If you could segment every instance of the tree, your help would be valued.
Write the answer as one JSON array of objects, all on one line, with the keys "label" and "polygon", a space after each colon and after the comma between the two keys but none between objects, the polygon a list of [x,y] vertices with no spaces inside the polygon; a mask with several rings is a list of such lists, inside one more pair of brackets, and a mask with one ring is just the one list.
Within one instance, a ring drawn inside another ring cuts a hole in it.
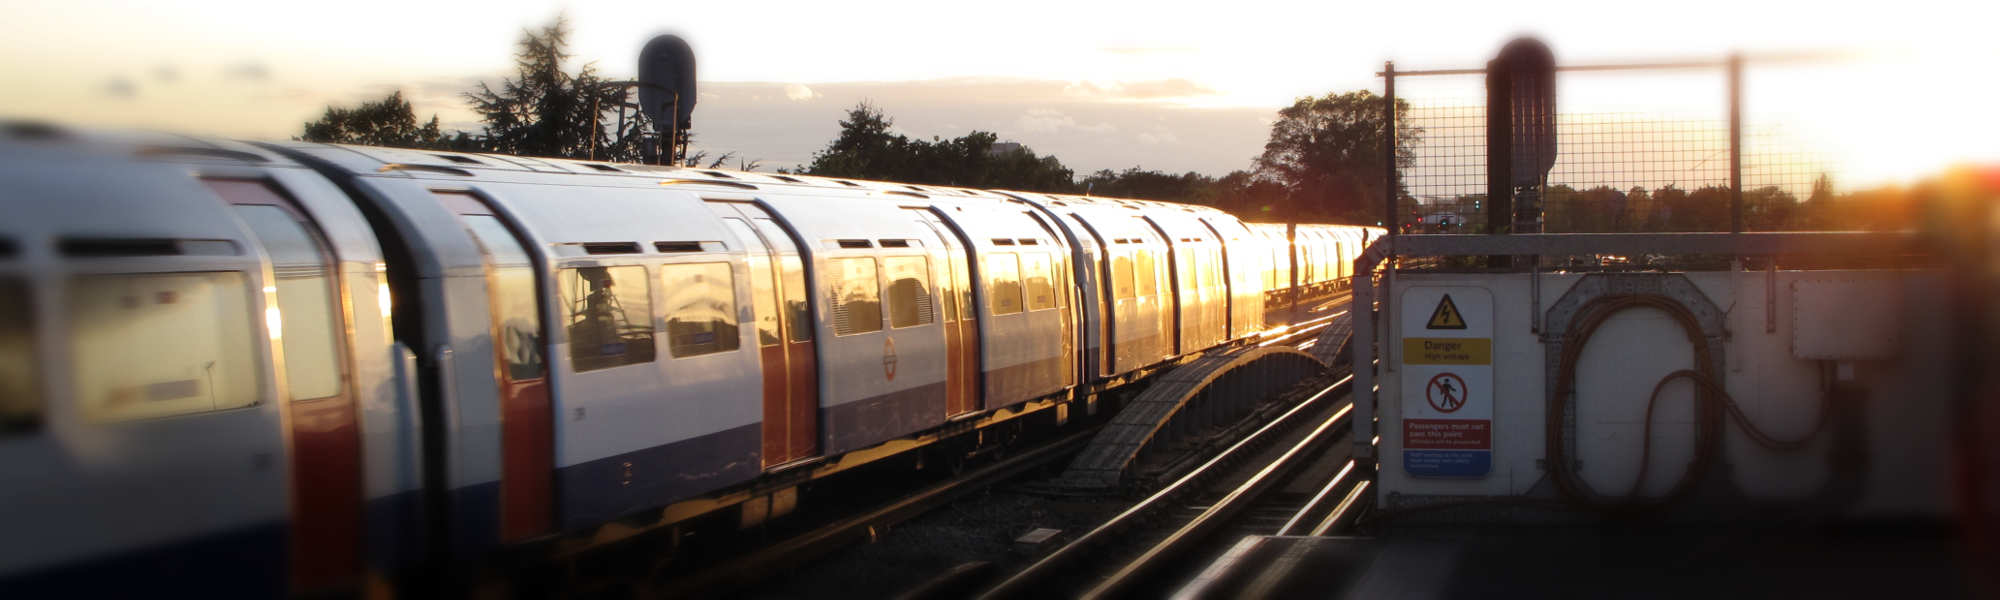
[{"label": "tree", "polygon": [[1158,171],[1144,170],[1135,166],[1120,172],[1101,170],[1083,179],[1081,183],[1090,194],[1117,197],[1211,204],[1215,199],[1215,179],[1193,172],[1176,175]]},{"label": "tree", "polygon": [[[483,81],[477,90],[464,94],[475,112],[481,115],[491,151],[521,155],[638,161],[636,137],[620,131],[616,140],[604,130],[604,113],[625,103],[626,89],[605,86],[593,63],[586,63],[574,74],[564,71],[564,63],[569,59],[567,19],[561,16],[538,31],[525,31],[516,54],[516,78],[503,79],[497,91]],[[639,127],[639,119],[628,120],[628,129]]]},{"label": "tree", "polygon": [[991,132],[975,131],[953,139],[914,140],[890,131],[893,121],[881,109],[864,101],[848,111],[838,136],[814,156],[811,163],[794,171],[798,173],[821,176],[875,179],[915,183],[1069,193],[1075,189],[1074,173],[1053,156],[1041,157],[1024,148],[996,150],[997,136]]},{"label": "tree", "polygon": [[906,152],[907,140],[889,131],[894,122],[881,109],[866,101],[862,101],[847,112],[847,119],[839,121],[840,134],[823,149],[815,154],[811,164],[801,169],[799,173],[836,177],[868,178],[902,169],[893,163]]},{"label": "tree", "polygon": [[1805,227],[1814,230],[1832,230],[1833,221],[1832,216],[1834,200],[1833,182],[1828,174],[1822,172],[1815,180],[1810,194],[1805,204]]},{"label": "tree", "polygon": [[434,115],[427,123],[419,126],[410,103],[403,99],[398,89],[379,101],[365,102],[355,108],[328,107],[320,119],[304,124],[302,134],[298,139],[305,141],[413,148],[443,149],[452,147],[452,140],[441,131],[438,118]]},{"label": "tree", "polygon": [[[1384,156],[1384,137],[1388,132],[1383,113],[1383,99],[1366,90],[1297,99],[1294,104],[1281,110],[1262,153],[1255,162],[1258,173],[1286,185],[1292,202],[1277,218],[1322,221],[1335,218],[1371,222],[1382,220],[1383,187],[1390,157]],[[1398,100],[1396,107],[1396,142],[1394,161],[1398,170],[1412,166],[1423,130],[1408,123],[1408,103]],[[1399,198],[1406,195],[1402,189],[1397,190]]]},{"label": "tree", "polygon": [[1778,186],[1765,186],[1744,192],[1744,199],[1746,228],[1751,231],[1781,231],[1798,229],[1802,224],[1798,201],[1794,195]]},{"label": "tree", "polygon": [[1282,183],[1246,170],[1236,170],[1216,180],[1211,186],[1209,204],[1246,220],[1271,222],[1280,220],[1276,213],[1287,198],[1287,192]]},{"label": "tree", "polygon": [[1647,216],[1644,231],[1676,231],[1673,225],[1678,217],[1677,213],[1686,210],[1688,193],[1673,184],[1668,184],[1652,193],[1652,205],[1655,210]]}]

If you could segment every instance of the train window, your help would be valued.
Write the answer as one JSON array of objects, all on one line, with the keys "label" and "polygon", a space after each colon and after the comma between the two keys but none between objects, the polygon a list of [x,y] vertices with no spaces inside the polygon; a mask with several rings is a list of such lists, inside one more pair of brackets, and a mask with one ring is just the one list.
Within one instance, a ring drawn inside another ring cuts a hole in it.
[{"label": "train window", "polygon": [[993,315],[1003,315],[1019,313],[1023,311],[1020,276],[1020,265],[1017,255],[1010,253],[995,253],[987,256],[985,263],[988,296]]},{"label": "train window", "polygon": [[486,253],[490,267],[489,276],[490,301],[501,345],[498,349],[509,379],[517,382],[542,378],[546,371],[534,268],[528,255],[511,233],[496,217],[489,215],[461,215],[463,222]]},{"label": "train window", "polygon": [[1135,293],[1142,297],[1150,297],[1158,294],[1158,270],[1152,249],[1140,248],[1135,253]]},{"label": "train window", "polygon": [[645,266],[594,266],[561,269],[558,286],[563,305],[573,371],[582,372],[653,361],[656,354],[649,288]]},{"label": "train window", "polygon": [[1022,275],[1028,310],[1043,310],[1056,308],[1057,304],[1052,279],[1052,265],[1049,255],[1045,253],[1023,253],[1021,257]]},{"label": "train window", "polygon": [[[72,384],[81,414],[88,420],[102,422],[175,416],[247,407],[259,403],[261,376],[246,276],[239,272],[192,272],[133,275],[89,275],[70,279],[68,299],[73,359]],[[268,318],[277,334],[277,311],[269,311]]]},{"label": "train window", "polygon": [[880,331],[883,326],[875,261],[871,258],[837,258],[830,260],[833,292],[833,316],[835,335],[848,335]]},{"label": "train window", "polygon": [[335,308],[340,303],[333,293],[325,254],[319,244],[291,214],[274,205],[236,205],[237,213],[251,229],[271,260],[274,273],[279,331],[272,332],[280,337],[290,397],[294,400],[325,398],[339,394],[342,372],[337,333],[339,329]]},{"label": "train window", "polygon": [[1312,248],[1312,240],[1303,240],[1299,250],[1299,260],[1302,270],[1299,280],[1301,284],[1307,284],[1316,283],[1313,261],[1316,255]]},{"label": "train window", "polygon": [[39,425],[43,408],[33,345],[33,319],[31,314],[28,288],[20,279],[0,278],[0,435],[33,429]]},{"label": "train window", "polygon": [[678,358],[738,350],[740,333],[732,269],[729,263],[716,262],[665,265],[660,268],[664,294],[663,305],[666,311],[666,330],[671,355]]},{"label": "train window", "polygon": [[1211,254],[1208,264],[1209,270],[1209,286],[1219,294],[1222,294],[1229,283],[1225,277],[1225,265],[1222,257],[1218,254]]},{"label": "train window", "polygon": [[795,342],[804,342],[813,338],[813,318],[807,303],[804,268],[791,237],[773,219],[759,218],[754,221],[767,242],[779,252],[778,263],[783,291],[783,309],[788,340]]},{"label": "train window", "polygon": [[928,324],[935,321],[933,304],[928,283],[930,279],[925,257],[885,257],[882,261],[885,278],[888,282],[886,297],[891,326],[897,328]]},{"label": "train window", "polygon": [[1112,265],[1112,275],[1113,293],[1115,299],[1127,299],[1135,297],[1133,262],[1130,251],[1120,251],[1113,254]]},{"label": "train window", "polygon": [[1194,276],[1196,288],[1203,291],[1212,290],[1216,288],[1219,279],[1215,270],[1216,262],[1205,252],[1197,250],[1190,250],[1189,254],[1194,260]]},{"label": "train window", "polygon": [[751,294],[760,346],[771,346],[780,342],[777,305],[777,284],[774,277],[771,253],[755,231],[741,219],[725,218],[724,222],[749,250],[748,254],[751,282]]}]

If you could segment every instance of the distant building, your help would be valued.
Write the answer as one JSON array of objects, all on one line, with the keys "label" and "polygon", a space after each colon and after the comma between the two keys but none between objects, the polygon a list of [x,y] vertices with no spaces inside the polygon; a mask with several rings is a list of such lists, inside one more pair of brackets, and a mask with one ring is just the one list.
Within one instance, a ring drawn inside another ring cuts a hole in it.
[{"label": "distant building", "polygon": [[1017,142],[994,142],[989,149],[989,156],[997,156],[1009,154],[1026,149],[1023,145]]}]

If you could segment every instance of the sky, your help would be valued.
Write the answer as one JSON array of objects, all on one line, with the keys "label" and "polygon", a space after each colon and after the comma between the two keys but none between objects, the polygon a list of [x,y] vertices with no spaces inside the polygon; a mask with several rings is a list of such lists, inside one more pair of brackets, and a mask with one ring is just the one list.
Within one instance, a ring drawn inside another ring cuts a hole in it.
[{"label": "sky", "polygon": [[[1744,109],[1753,128],[1777,128],[1854,184],[1905,181],[1963,162],[2000,163],[2000,42],[1993,33],[2000,2],[1823,3],[1805,7],[1745,1],[1631,2],[1145,2],[757,2],[399,2],[356,0],[335,4],[233,0],[172,3],[93,0],[15,2],[0,25],[0,116],[94,126],[138,127],[261,139],[287,139],[331,104],[353,104],[401,89],[423,118],[435,114],[449,127],[477,128],[459,93],[507,75],[521,31],[564,13],[571,20],[574,56],[617,78],[633,77],[638,48],[659,32],[681,33],[695,47],[702,90],[694,119],[699,148],[760,161],[765,169],[802,163],[833,137],[844,110],[865,99],[883,108],[909,136],[954,137],[978,128],[1057,157],[1080,172],[1136,167],[1217,175],[1246,167],[1260,151],[1275,111],[1301,95],[1382,87],[1376,72],[1391,59],[1399,70],[1478,67],[1517,34],[1539,34],[1566,65],[1809,52],[1818,60],[1751,68]],[[1564,111],[1721,116],[1719,73],[1565,77]],[[1400,81],[1402,97],[1436,105],[1480,97],[1477,77]]]}]

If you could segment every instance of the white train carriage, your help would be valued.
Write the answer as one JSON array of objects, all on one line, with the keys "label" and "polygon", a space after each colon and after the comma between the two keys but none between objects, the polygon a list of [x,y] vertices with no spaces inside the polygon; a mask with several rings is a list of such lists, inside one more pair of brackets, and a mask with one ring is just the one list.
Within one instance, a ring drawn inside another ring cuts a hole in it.
[{"label": "white train carriage", "polygon": [[[815,381],[818,326],[811,317],[800,243],[754,204],[716,203],[743,184],[670,181],[664,187],[657,173],[588,163],[294,144],[291,149],[316,158],[330,175],[347,180],[412,240],[403,247],[418,264],[448,264],[441,284],[419,283],[405,295],[425,298],[422,322],[406,332],[435,350],[430,366],[450,387],[433,388],[443,420],[440,467],[450,479],[453,547],[466,552],[597,524],[747,481],[772,465],[818,454],[823,443],[799,432],[818,432],[817,399],[839,397]],[[744,225],[763,234],[750,240]]]},{"label": "white train carriage", "polygon": [[1232,339],[1248,338],[1265,329],[1265,291],[1277,287],[1266,283],[1265,276],[1273,259],[1261,237],[1232,215],[1209,207],[1192,207],[1192,211],[1221,239],[1229,308],[1227,338]]},{"label": "white train carriage", "polygon": [[[0,181],[6,184],[0,248],[0,360],[9,369],[5,429],[0,431],[0,489],[8,490],[0,523],[18,543],[0,545],[0,579],[24,596],[134,594],[162,589],[197,589],[223,595],[277,595],[289,588],[322,586],[360,570],[362,556],[391,556],[404,540],[398,502],[417,489],[414,435],[394,372],[378,246],[360,213],[327,181],[279,155],[250,145],[167,136],[100,136],[52,131],[24,134],[0,140]],[[381,516],[363,527],[364,499]]]},{"label": "white train carriage", "polygon": [[1102,250],[1084,300],[1111,316],[1098,325],[1101,339],[1109,341],[1101,346],[1101,377],[1115,377],[1153,365],[1176,355],[1174,332],[1175,301],[1168,259],[1169,247],[1162,236],[1132,207],[1115,200],[1066,196],[1048,203],[1048,209],[1071,218],[1090,238],[1090,245]]},{"label": "white train carriage", "polygon": [[[94,583],[228,582],[254,592],[352,586],[365,571],[475,560],[498,548],[588,532],[607,522],[686,503],[678,518],[730,505],[764,483],[820,476],[883,456],[888,440],[938,441],[948,433],[1005,422],[1001,407],[1062,402],[1079,386],[1112,387],[1180,355],[1250,337],[1286,315],[1298,288],[1322,290],[1340,275],[1338,229],[1305,227],[1292,257],[1283,227],[1247,226],[1217,210],[1166,203],[663,167],[297,143],[250,145],[173,137],[95,142],[58,137],[0,141],[11,219],[0,225],[0,344],[10,387],[0,399],[0,485],[32,492],[10,496],[0,522],[47,546],[0,545],[0,579],[60,586],[105,564],[178,573]],[[158,501],[133,511],[132,497]]]},{"label": "white train carriage", "polygon": [[950,379],[970,374],[952,371],[945,330],[959,324],[941,319],[938,305],[939,275],[951,275],[942,240],[917,213],[862,194],[829,195],[771,190],[758,193],[781,219],[795,227],[810,266],[812,296],[820,302],[817,336],[821,369],[819,441],[824,454],[837,454],[939,425],[953,412],[971,410],[964,397],[952,403]]}]

